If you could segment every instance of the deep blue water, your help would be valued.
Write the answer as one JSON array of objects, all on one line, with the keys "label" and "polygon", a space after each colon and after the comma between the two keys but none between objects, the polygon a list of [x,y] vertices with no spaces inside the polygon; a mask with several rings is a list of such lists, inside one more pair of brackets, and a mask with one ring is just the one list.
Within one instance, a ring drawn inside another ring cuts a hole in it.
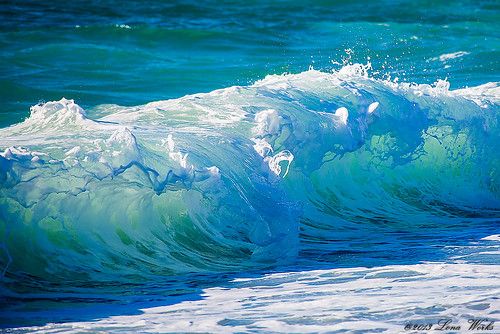
[{"label": "deep blue water", "polygon": [[203,299],[202,290],[213,286],[234,286],[233,278],[257,278],[266,273],[415,264],[427,262],[499,265],[492,239],[482,239],[500,233],[499,77],[500,71],[500,4],[496,1],[349,1],[208,1],[201,3],[193,1],[103,1],[69,2],[9,1],[0,3],[0,153],[0,264],[2,268],[0,320],[4,327],[105,318],[109,316],[137,314],[140,308]]}]

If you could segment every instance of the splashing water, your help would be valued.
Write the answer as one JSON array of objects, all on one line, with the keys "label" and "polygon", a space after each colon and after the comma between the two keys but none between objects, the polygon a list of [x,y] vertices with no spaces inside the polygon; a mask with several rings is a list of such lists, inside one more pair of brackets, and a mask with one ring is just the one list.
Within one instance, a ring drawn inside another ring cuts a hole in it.
[{"label": "splashing water", "polygon": [[0,130],[0,140],[3,152],[0,156],[0,221],[2,232],[2,268],[9,273],[23,273],[53,281],[117,280],[200,271],[223,271],[290,263],[305,254],[318,254],[335,246],[328,242],[318,243],[315,239],[331,240],[345,233],[365,234],[382,225],[398,230],[433,226],[443,228],[461,221],[475,222],[498,216],[500,208],[500,156],[495,146],[499,141],[498,85],[494,83],[468,89],[450,91],[448,83],[441,81],[432,86],[390,82],[369,78],[366,65],[353,64],[331,74],[312,70],[298,74],[272,75],[249,86],[239,86],[134,107],[102,106],[98,118],[67,99],[33,106],[30,117],[22,123]]}]

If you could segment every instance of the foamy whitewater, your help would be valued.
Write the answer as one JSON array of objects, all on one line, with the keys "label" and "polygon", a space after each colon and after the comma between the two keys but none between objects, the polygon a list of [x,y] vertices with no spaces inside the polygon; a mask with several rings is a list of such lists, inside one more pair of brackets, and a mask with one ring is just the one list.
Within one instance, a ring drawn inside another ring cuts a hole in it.
[{"label": "foamy whitewater", "polygon": [[[20,328],[14,332],[256,332],[401,332],[409,322],[426,323],[448,318],[465,328],[470,318],[498,319],[500,287],[498,222],[500,217],[499,85],[494,82],[471,88],[450,90],[447,80],[424,86],[370,78],[368,65],[353,64],[330,73],[311,70],[297,74],[271,75],[248,86],[237,86],[134,107],[103,105],[85,111],[75,101],[66,99],[35,105],[26,121],[0,130],[0,200],[2,292],[11,307],[2,310],[2,323],[34,325]],[[30,304],[29,299],[47,302],[42,308]],[[66,298],[68,307],[49,302]]]},{"label": "foamy whitewater", "polygon": [[[418,332],[405,329],[405,325],[412,323],[423,324],[436,323],[442,319],[453,319],[453,326],[460,325],[465,333],[470,325],[467,319],[474,319],[480,314],[491,321],[499,318],[497,312],[500,306],[498,296],[500,291],[498,267],[486,265],[434,264],[324,270],[275,274],[251,279],[235,279],[225,286],[205,289],[198,298],[180,302],[174,298],[165,300],[165,306],[142,307],[139,314],[126,316],[114,316],[96,321],[49,324],[43,327],[21,328],[14,332],[52,333],[129,332],[151,333],[176,332],[231,333],[235,332],[298,333],[335,333]],[[442,328],[443,324],[433,325],[435,329]]]}]

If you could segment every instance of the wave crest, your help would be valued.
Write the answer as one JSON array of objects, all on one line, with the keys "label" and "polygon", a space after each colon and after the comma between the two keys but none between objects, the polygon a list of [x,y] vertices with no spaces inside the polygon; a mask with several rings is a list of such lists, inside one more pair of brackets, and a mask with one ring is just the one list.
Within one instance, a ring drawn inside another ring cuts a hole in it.
[{"label": "wave crest", "polygon": [[497,82],[451,92],[446,81],[427,86],[370,79],[367,66],[356,64],[330,74],[311,70],[298,74],[272,75],[247,87],[233,87],[135,107],[101,106],[98,117],[66,99],[33,107],[31,115],[25,122],[1,130],[0,179],[0,224],[3,231],[2,243],[6,252],[1,261],[9,273],[24,273],[50,279],[72,278],[95,279],[143,276],[203,270],[231,270],[238,267],[268,266],[293,260],[301,250],[320,247],[312,239],[329,238],[347,226],[355,233],[381,223],[413,225],[450,220],[498,216],[500,209],[500,156],[495,147],[500,140],[498,103],[500,94]]}]

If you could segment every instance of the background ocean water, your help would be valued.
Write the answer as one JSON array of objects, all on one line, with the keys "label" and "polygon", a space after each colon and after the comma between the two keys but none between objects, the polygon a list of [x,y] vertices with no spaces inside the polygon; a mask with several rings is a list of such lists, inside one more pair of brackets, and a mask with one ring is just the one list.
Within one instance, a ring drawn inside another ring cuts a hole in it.
[{"label": "background ocean water", "polygon": [[113,1],[61,2],[13,1],[0,4],[0,205],[1,325],[18,332],[163,332],[343,332],[400,332],[407,323],[435,322],[444,317],[465,325],[471,317],[499,321],[500,171],[499,55],[500,7],[497,1],[379,1],[290,1],[214,2]]},{"label": "background ocean water", "polygon": [[[389,75],[409,82],[432,83],[439,79],[448,78],[453,88],[472,86],[498,80],[499,69],[498,6],[497,1],[460,1],[451,5],[445,1],[389,1],[385,2],[349,1],[254,1],[250,2],[228,1],[158,1],[118,3],[114,1],[77,2],[63,3],[56,1],[6,1],[1,6],[1,61],[0,126],[10,125],[26,117],[30,106],[41,101],[59,100],[62,96],[73,99],[86,108],[102,104],[136,105],[236,85],[249,84],[269,74],[294,73],[313,68],[328,71],[346,59],[364,64],[369,57],[378,76]],[[440,55],[465,52],[461,57],[439,60]]]}]

